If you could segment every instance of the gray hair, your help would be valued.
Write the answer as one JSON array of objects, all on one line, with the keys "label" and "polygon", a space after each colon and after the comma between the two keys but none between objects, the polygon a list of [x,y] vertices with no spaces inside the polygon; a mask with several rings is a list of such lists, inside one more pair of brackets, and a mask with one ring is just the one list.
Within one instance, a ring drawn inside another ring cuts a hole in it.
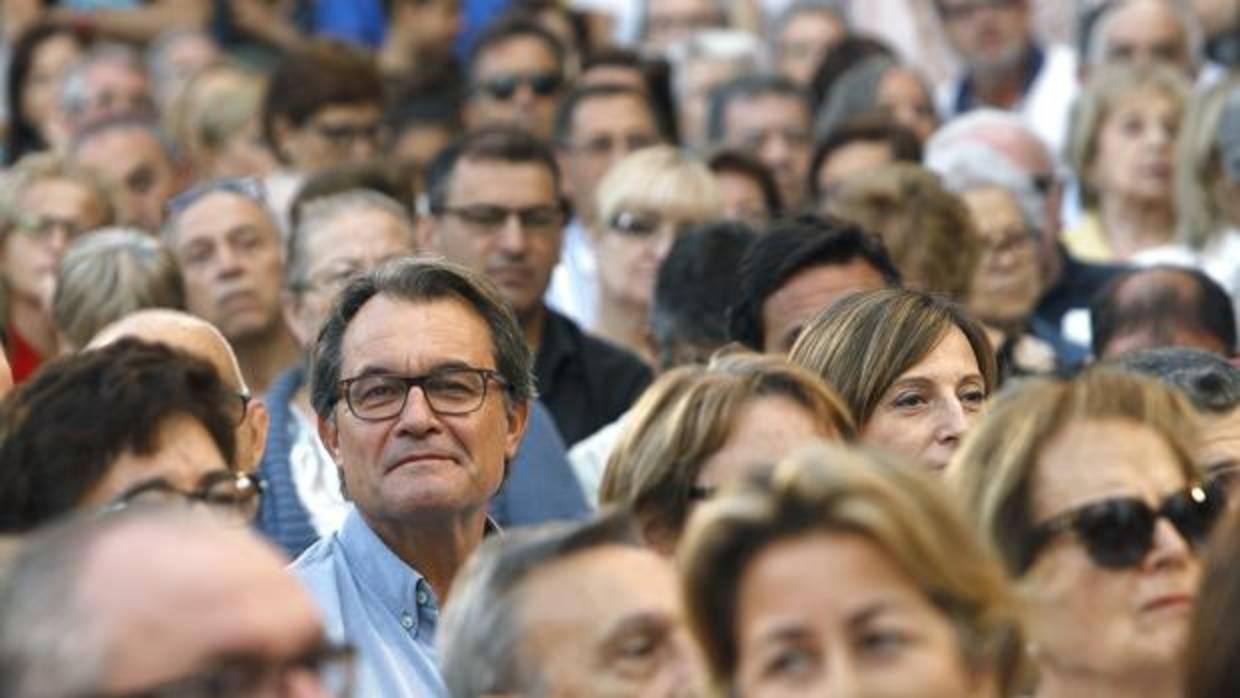
[{"label": "gray hair", "polygon": [[361,210],[379,211],[388,214],[396,221],[406,236],[412,248],[415,235],[414,226],[407,209],[389,196],[374,190],[359,188],[311,200],[303,205],[298,224],[290,230],[286,243],[286,284],[290,289],[297,290],[304,284],[307,264],[306,242],[321,230],[341,216]]},{"label": "gray hair", "polygon": [[668,47],[667,56],[672,67],[673,91],[677,97],[684,96],[683,77],[685,67],[692,61],[700,59],[735,62],[741,64],[741,75],[756,73],[766,68],[768,63],[765,47],[761,40],[749,33],[740,30],[718,29],[698,32]]},{"label": "gray hair", "polygon": [[846,71],[836,80],[817,108],[813,127],[816,137],[822,138],[848,119],[867,113],[875,109],[878,93],[883,77],[899,64],[889,56],[879,54],[869,57]]},{"label": "gray hair", "polygon": [[[343,363],[343,337],[354,317],[372,297],[384,295],[415,303],[454,298],[470,305],[486,323],[491,335],[492,350],[498,373],[507,382],[506,396],[510,406],[515,402],[527,402],[536,396],[532,367],[532,355],[513,312],[490,281],[464,267],[437,259],[407,258],[386,263],[373,270],[354,277],[336,299],[320,332],[310,358],[310,391],[312,404],[319,418],[330,419],[340,398],[338,389]],[[409,341],[418,342],[416,333]]]},{"label": "gray hair", "polygon": [[1127,372],[1151,377],[1183,393],[1199,411],[1214,414],[1226,414],[1240,406],[1240,369],[1219,355],[1188,347],[1164,347],[1123,354],[1107,364]]},{"label": "gray hair", "polygon": [[81,238],[68,247],[61,261],[51,310],[54,326],[77,348],[85,347],[100,329],[138,310],[148,308],[170,308],[183,310],[186,305],[183,277],[174,257],[160,241],[141,229],[129,227],[102,228]]},{"label": "gray hair", "polygon": [[852,24],[849,12],[841,0],[795,0],[776,15],[770,23],[768,33],[774,50],[778,50],[776,43],[777,39],[787,26],[802,14],[819,13],[830,14],[847,28],[851,28]]},{"label": "gray hair", "polygon": [[[1102,4],[1083,40],[1081,55],[1086,59],[1086,65],[1096,68],[1107,63],[1107,31],[1111,22],[1119,11],[1131,4],[1134,0],[1114,0]],[[1204,32],[1196,15],[1179,0],[1160,0],[1177,18],[1185,35],[1189,57],[1194,68],[1202,64],[1204,56]]]},{"label": "gray hair", "polygon": [[977,141],[966,141],[953,144],[950,148],[926,149],[925,166],[939,175],[948,190],[958,194],[985,188],[1000,188],[1010,193],[1018,203],[1027,226],[1041,236],[1046,230],[1044,199],[1035,186],[1031,176],[1002,153],[987,144]]},{"label": "gray hair", "polygon": [[90,99],[87,75],[94,66],[103,63],[114,63],[122,65],[137,73],[145,75],[145,69],[137,52],[123,44],[105,44],[92,49],[68,68],[62,81],[59,95],[61,108],[67,113],[72,114],[80,112],[86,105]]},{"label": "gray hair", "polygon": [[439,664],[450,698],[474,698],[489,694],[508,694],[541,695],[543,679],[538,672],[537,662],[522,656],[524,626],[516,598],[520,585],[534,570],[542,569],[576,554],[608,545],[640,547],[640,539],[633,518],[625,512],[613,511],[588,522],[571,524],[561,523],[517,531],[486,540],[454,581],[452,601],[445,610],[438,633]]}]

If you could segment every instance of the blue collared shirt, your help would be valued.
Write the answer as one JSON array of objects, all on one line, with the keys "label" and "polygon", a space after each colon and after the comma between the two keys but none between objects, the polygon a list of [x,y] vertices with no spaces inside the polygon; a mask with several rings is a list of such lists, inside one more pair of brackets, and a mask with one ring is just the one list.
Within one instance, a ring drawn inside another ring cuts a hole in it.
[{"label": "blue collared shirt", "polygon": [[439,615],[438,603],[427,581],[415,570],[396,556],[367,524],[355,507],[351,507],[340,530],[310,546],[292,565],[291,570],[308,589],[322,613],[328,639],[352,645],[358,653],[356,698],[446,698],[447,692],[436,665],[434,637]]}]

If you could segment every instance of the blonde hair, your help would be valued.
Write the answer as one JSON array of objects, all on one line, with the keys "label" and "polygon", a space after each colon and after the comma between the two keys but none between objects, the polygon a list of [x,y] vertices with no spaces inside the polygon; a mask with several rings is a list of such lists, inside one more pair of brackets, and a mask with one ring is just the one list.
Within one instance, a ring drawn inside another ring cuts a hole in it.
[{"label": "blonde hair", "polygon": [[1221,212],[1211,188],[1221,176],[1217,137],[1218,126],[1229,96],[1240,89],[1240,77],[1233,76],[1190,98],[1183,119],[1177,145],[1175,177],[1176,208],[1180,222],[1180,233],[1182,241],[1196,248],[1204,247],[1223,232]]},{"label": "blonde hair", "polygon": [[856,430],[851,416],[841,400],[815,376],[779,357],[744,353],[715,358],[708,366],[690,365],[671,370],[660,377],[635,404],[607,464],[600,488],[601,504],[622,504],[636,511],[644,525],[654,526],[661,532],[679,534],[690,509],[692,490],[704,461],[723,447],[750,399],[772,396],[789,398],[810,412],[822,426],[825,436],[829,429],[845,439],[853,439]]},{"label": "blonde hair", "polygon": [[1139,65],[1122,63],[1109,66],[1092,75],[1073,106],[1065,152],[1066,159],[1076,174],[1080,183],[1083,201],[1087,208],[1096,208],[1100,194],[1090,182],[1089,171],[1097,159],[1100,133],[1115,104],[1121,99],[1141,90],[1155,89],[1182,105],[1188,99],[1189,87],[1182,75],[1171,68],[1159,64]]},{"label": "blonde hair", "polygon": [[184,310],[186,304],[183,279],[174,257],[159,240],[139,229],[131,228],[102,229],[78,240],[67,249],[61,261],[52,307],[52,319],[57,329],[76,348],[85,347],[99,330],[135,311],[146,308],[168,308]]},{"label": "blonde hair", "polygon": [[[871,452],[821,444],[781,462],[767,480],[744,483],[701,505],[690,522],[679,553],[685,603],[690,627],[703,649],[716,696],[736,695],[733,685],[739,658],[737,605],[740,586],[748,567],[766,549],[778,542],[821,532],[859,536],[883,553],[954,626],[967,670],[995,673],[1001,694],[1008,695],[1021,676],[1023,643],[1019,610],[1000,564],[973,533],[940,484],[918,470]],[[807,575],[823,572],[805,569]]]},{"label": "blonde hair", "polygon": [[959,306],[939,296],[905,289],[884,289],[855,294],[836,301],[807,325],[790,351],[788,359],[822,377],[847,403],[860,429],[864,428],[886,392],[899,377],[931,353],[952,327],[960,329],[973,350],[987,395],[993,392],[998,382],[997,362],[984,329]]},{"label": "blonde hair", "polygon": [[661,145],[647,148],[632,153],[612,166],[599,183],[596,192],[596,206],[601,222],[606,223],[623,210],[633,208],[656,211],[671,209],[685,209],[698,212],[704,221],[719,215],[721,200],[716,179],[703,161],[683,150],[671,146]]},{"label": "blonde hair", "polygon": [[25,213],[20,202],[27,189],[37,182],[53,179],[62,179],[73,183],[90,192],[98,203],[102,226],[112,225],[118,219],[122,194],[113,182],[94,169],[62,155],[48,152],[40,152],[25,156],[4,173],[0,188],[0,240],[4,239]]},{"label": "blonde hair", "polygon": [[1036,379],[1004,393],[993,403],[978,424],[971,429],[949,465],[948,476],[983,537],[992,542],[1011,574],[1021,576],[1030,564],[1026,542],[1034,525],[1030,500],[1031,484],[1042,448],[1067,426],[1097,420],[1125,420],[1153,430],[1169,444],[1188,482],[1200,477],[1191,455],[1196,436],[1191,407],[1177,391],[1154,380],[1103,367],[1089,370],[1074,379]]},{"label": "blonde hair", "polygon": [[845,182],[829,199],[826,212],[849,221],[881,238],[907,285],[926,291],[943,293],[959,301],[967,296],[980,259],[981,239],[968,208],[960,198],[946,189],[937,175],[925,168],[907,163],[897,163],[859,174]]}]

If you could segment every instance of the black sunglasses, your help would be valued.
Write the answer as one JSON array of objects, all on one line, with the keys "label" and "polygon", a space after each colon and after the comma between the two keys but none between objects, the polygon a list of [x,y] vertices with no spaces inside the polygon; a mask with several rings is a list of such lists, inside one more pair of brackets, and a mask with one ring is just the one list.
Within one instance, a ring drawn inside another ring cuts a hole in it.
[{"label": "black sunglasses", "polygon": [[528,85],[533,94],[542,97],[553,96],[559,91],[563,83],[563,76],[557,72],[543,72],[526,75],[516,74],[503,75],[481,81],[477,84],[475,89],[484,92],[492,98],[502,101],[507,101],[513,97],[521,85]]},{"label": "black sunglasses", "polygon": [[1020,568],[1022,573],[1029,569],[1041,551],[1057,536],[1065,532],[1072,532],[1081,542],[1092,561],[1103,568],[1118,569],[1133,567],[1141,563],[1153,547],[1154,528],[1159,518],[1167,518],[1190,545],[1203,543],[1226,506],[1223,490],[1217,483],[1211,482],[1192,486],[1168,495],[1156,511],[1140,498],[1112,498],[1085,505],[1059,515],[1037,526],[1030,532]]}]

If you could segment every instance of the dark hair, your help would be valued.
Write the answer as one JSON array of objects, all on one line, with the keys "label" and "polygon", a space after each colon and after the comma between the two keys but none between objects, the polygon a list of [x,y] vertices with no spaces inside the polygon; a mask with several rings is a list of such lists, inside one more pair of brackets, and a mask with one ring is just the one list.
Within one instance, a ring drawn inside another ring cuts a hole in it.
[{"label": "dark hair", "polygon": [[571,90],[558,106],[553,124],[553,136],[555,143],[562,146],[569,144],[575,127],[574,121],[577,110],[587,100],[626,96],[639,100],[649,112],[652,121],[662,137],[667,138],[663,124],[652,101],[647,93],[630,86],[610,84],[580,86]]},{"label": "dark hair", "polygon": [[1199,270],[1184,267],[1158,266],[1126,271],[1117,275],[1100,290],[1090,303],[1091,349],[1095,357],[1102,358],[1113,341],[1122,335],[1147,334],[1152,342],[1147,348],[1173,344],[1175,330],[1186,330],[1204,333],[1217,340],[1229,355],[1234,351],[1237,339],[1235,312],[1231,298],[1219,284]]},{"label": "dark hair", "polygon": [[716,175],[728,173],[741,175],[750,179],[760,188],[769,219],[774,219],[783,214],[783,204],[778,185],[771,170],[761,160],[743,151],[725,148],[717,151],[708,159],[707,165]]},{"label": "dark hair", "polygon": [[283,119],[299,129],[321,109],[338,105],[371,105],[382,107],[384,103],[384,85],[378,69],[370,56],[342,42],[320,38],[285,56],[276,66],[270,76],[262,108],[262,130],[264,139],[277,157],[286,163],[289,157],[279,149],[275,133],[276,119]]},{"label": "dark hair", "polygon": [[758,236],[749,226],[741,222],[722,221],[705,224],[677,237],[659,268],[650,308],[649,325],[658,353],[658,365],[664,370],[685,362],[677,349],[692,348],[702,360],[729,342],[728,311],[741,261]]},{"label": "dark hair", "polygon": [[564,46],[566,52],[571,51],[581,54],[588,48],[590,41],[590,32],[586,16],[581,12],[568,7],[562,0],[512,0],[510,9],[507,14],[501,16],[498,21],[503,21],[512,17],[524,17],[538,23],[540,14],[547,11],[559,13],[567,23],[571,31],[573,46]]},{"label": "dark hair", "polygon": [[42,368],[30,381],[17,387],[0,408],[0,533],[23,532],[77,508],[84,497],[106,477],[114,461],[126,451],[144,455],[155,452],[160,427],[175,415],[190,416],[204,427],[228,464],[234,463],[238,396],[229,389],[209,363],[163,345],[127,338],[101,348],[58,359]]},{"label": "dark hair", "polygon": [[5,140],[4,165],[11,165],[30,152],[45,150],[48,146],[36,125],[32,123],[23,110],[22,100],[37,53],[44,43],[58,36],[67,36],[73,39],[81,46],[84,38],[70,27],[52,23],[40,23],[31,26],[18,37],[13,47],[8,69],[6,97],[8,116],[8,129]]},{"label": "dark hair", "polygon": [[880,241],[853,224],[832,217],[802,216],[795,219],[777,222],[752,245],[742,261],[737,282],[739,299],[729,312],[730,339],[762,352],[765,343],[763,309],[766,300],[794,276],[811,267],[846,264],[859,257],[871,265],[891,286],[900,286],[900,275]]},{"label": "dark hair", "polygon": [[350,162],[318,172],[307,179],[297,192],[289,206],[290,229],[295,228],[300,222],[307,204],[319,199],[353,190],[362,189],[378,192],[392,199],[401,205],[412,220],[416,215],[416,196],[415,189],[416,169],[399,163],[376,161]]},{"label": "dark hair", "polygon": [[671,66],[665,58],[657,57],[644,58],[635,50],[610,46],[588,54],[583,61],[582,73],[597,67],[608,66],[631,68],[640,72],[662,130],[670,140],[678,140],[675,100],[672,93]]},{"label": "dark hair", "polygon": [[895,53],[887,44],[876,38],[862,35],[849,34],[830,48],[815,71],[808,89],[811,108],[816,112],[839,78],[855,66],[872,56],[886,56],[893,60],[897,58]]},{"label": "dark hair", "polygon": [[467,79],[472,82],[475,77],[475,70],[480,59],[490,49],[519,37],[529,37],[543,42],[553,56],[557,70],[563,71],[566,51],[559,39],[528,15],[517,14],[492,23],[478,36],[467,60]]},{"label": "dark hair", "polygon": [[1240,694],[1240,665],[1234,660],[1240,648],[1240,626],[1233,621],[1240,609],[1240,522],[1234,513],[1218,526],[1204,556],[1205,563],[1186,646],[1184,673],[1186,683],[1183,695],[1187,698],[1229,698]]},{"label": "dark hair", "polygon": [[[319,418],[330,419],[339,398],[338,388],[343,364],[343,337],[353,319],[366,303],[376,296],[383,295],[414,303],[454,298],[472,307],[489,328],[496,369],[507,385],[507,396],[512,400],[523,402],[533,399],[536,394],[532,372],[532,355],[512,311],[491,282],[463,267],[443,261],[419,258],[405,258],[384,264],[373,270],[355,276],[337,297],[320,332],[310,358],[310,392],[312,404]],[[417,342],[417,335],[411,335],[410,342]]]},{"label": "dark hair", "polygon": [[707,138],[712,143],[720,143],[725,139],[727,125],[726,120],[728,107],[736,100],[744,100],[771,95],[795,98],[805,104],[807,121],[812,120],[812,108],[802,89],[786,77],[773,74],[759,74],[757,75],[743,75],[720,86],[711,92],[707,116]]},{"label": "dark hair", "polygon": [[385,122],[392,131],[394,140],[399,137],[401,131],[415,125],[439,125],[457,130],[461,123],[462,87],[452,74],[444,72],[432,74],[418,74],[397,83],[391,88],[388,105],[385,114]]},{"label": "dark hair", "polygon": [[922,146],[915,133],[887,116],[880,114],[868,114],[848,119],[827,133],[824,138],[815,145],[808,170],[809,188],[813,200],[817,201],[823,193],[820,188],[817,174],[825,162],[838,150],[857,142],[882,142],[889,146],[893,156],[893,162],[907,162],[917,164],[921,162],[923,153]]},{"label": "dark hair", "polygon": [[439,153],[428,166],[425,176],[425,182],[429,207],[433,214],[439,214],[447,204],[447,194],[458,163],[463,160],[542,165],[547,168],[552,177],[556,193],[560,192],[560,170],[553,151],[545,142],[524,130],[510,126],[489,126],[469,133]]},{"label": "dark hair", "polygon": [[1213,353],[1187,347],[1161,347],[1126,353],[1106,363],[1125,371],[1152,377],[1182,392],[1199,411],[1216,414],[1227,414],[1240,405],[1240,369],[1225,358]]}]

